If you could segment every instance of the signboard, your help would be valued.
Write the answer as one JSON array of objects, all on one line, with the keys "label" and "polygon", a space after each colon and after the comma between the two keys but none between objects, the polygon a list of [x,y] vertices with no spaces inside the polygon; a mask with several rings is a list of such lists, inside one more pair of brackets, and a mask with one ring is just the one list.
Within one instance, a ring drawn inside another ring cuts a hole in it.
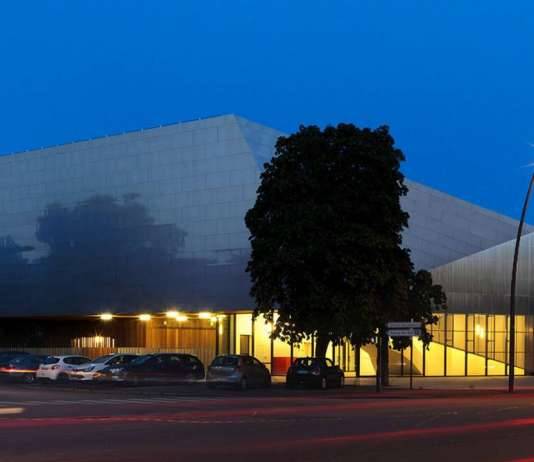
[{"label": "signboard", "polygon": [[387,331],[387,335],[391,337],[418,337],[421,335],[421,331],[420,326],[419,328],[403,329],[388,329]]},{"label": "signboard", "polygon": [[410,321],[412,322],[388,322],[386,326],[387,326],[388,329],[420,329],[421,327],[421,322],[416,322]]}]

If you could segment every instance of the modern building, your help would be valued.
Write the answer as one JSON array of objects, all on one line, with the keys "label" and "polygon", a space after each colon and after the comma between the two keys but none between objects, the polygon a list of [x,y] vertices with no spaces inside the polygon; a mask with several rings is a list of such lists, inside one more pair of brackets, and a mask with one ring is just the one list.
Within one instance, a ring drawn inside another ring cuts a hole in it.
[{"label": "modern building", "polygon": [[[269,338],[270,326],[260,318],[253,321],[248,276],[244,271],[249,254],[249,240],[243,216],[253,204],[263,164],[270,159],[280,132],[234,115],[225,115],[0,156],[0,348],[24,348],[37,351],[67,351],[83,349],[88,354],[111,350],[130,351],[178,350],[194,352],[206,362],[220,352],[253,353],[276,373],[283,373],[292,358],[313,353],[312,341],[293,346]],[[427,375],[490,375],[506,373],[508,273],[511,267],[510,242],[518,229],[516,221],[408,180],[409,192],[402,205],[410,215],[410,225],[403,237],[417,267],[432,270],[436,281],[443,284],[449,297],[449,310],[434,329],[434,341],[427,350],[414,341],[413,364],[416,373]],[[517,328],[518,373],[534,370],[534,358],[531,354],[530,288],[530,235],[526,241],[520,269],[521,312]],[[375,349],[371,344],[356,351],[347,344],[328,352],[350,373],[369,376],[375,372]],[[390,353],[393,373],[408,373],[409,351]]]}]

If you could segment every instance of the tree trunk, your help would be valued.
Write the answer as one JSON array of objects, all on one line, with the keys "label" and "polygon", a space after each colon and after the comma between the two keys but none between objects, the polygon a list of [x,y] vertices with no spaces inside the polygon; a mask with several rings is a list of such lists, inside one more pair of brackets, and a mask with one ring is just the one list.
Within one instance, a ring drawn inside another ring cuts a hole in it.
[{"label": "tree trunk", "polygon": [[381,345],[381,356],[382,358],[381,363],[382,367],[380,377],[381,375],[381,380],[382,386],[389,386],[390,382],[389,381],[389,338],[387,334],[382,334]]},{"label": "tree trunk", "polygon": [[315,356],[319,358],[323,358],[326,357],[326,353],[330,342],[330,338],[328,335],[322,334],[317,334],[316,338],[315,355]]}]

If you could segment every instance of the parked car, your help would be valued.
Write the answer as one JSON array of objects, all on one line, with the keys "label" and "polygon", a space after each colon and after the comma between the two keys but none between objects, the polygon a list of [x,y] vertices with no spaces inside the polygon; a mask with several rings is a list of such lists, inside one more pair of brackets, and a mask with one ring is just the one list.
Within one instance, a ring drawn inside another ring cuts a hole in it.
[{"label": "parked car", "polygon": [[0,367],[3,367],[8,365],[10,361],[11,361],[16,358],[21,356],[28,355],[29,353],[22,351],[2,351],[4,352],[0,352]]},{"label": "parked car", "polygon": [[70,375],[75,368],[83,364],[91,362],[90,358],[74,355],[69,355],[65,356],[47,356],[39,367],[36,372],[36,380],[45,380],[60,381],[62,382],[70,380]]},{"label": "parked car", "polygon": [[201,361],[196,357],[192,355],[179,353],[164,353],[160,354],[151,354],[138,357],[125,366],[115,370],[112,374],[112,380],[137,384],[144,382],[189,382],[198,381],[204,379],[205,373],[204,367]]},{"label": "parked car", "polygon": [[250,387],[269,387],[271,384],[271,376],[269,371],[266,366],[254,357],[247,355],[223,355],[215,358],[208,368],[206,380],[208,387],[213,388],[219,385],[231,385],[244,390]]},{"label": "parked car", "polygon": [[115,368],[120,368],[130,363],[130,362],[138,357],[137,355],[129,354],[108,354],[97,358],[88,363],[83,364],[81,367],[75,367],[70,374],[70,379],[83,381],[104,380],[108,377],[111,380],[111,370]]},{"label": "parked car", "polygon": [[329,358],[320,358],[306,357],[296,359],[288,370],[286,378],[286,386],[290,388],[300,385],[317,387],[322,389],[326,389],[333,386],[341,388],[344,384],[344,374],[341,368],[333,363]]},{"label": "parked car", "polygon": [[35,375],[38,368],[45,358],[44,356],[25,354],[24,355],[15,357],[6,365],[0,367],[0,376],[8,380],[15,380],[22,381],[26,383],[33,383],[35,380]]}]

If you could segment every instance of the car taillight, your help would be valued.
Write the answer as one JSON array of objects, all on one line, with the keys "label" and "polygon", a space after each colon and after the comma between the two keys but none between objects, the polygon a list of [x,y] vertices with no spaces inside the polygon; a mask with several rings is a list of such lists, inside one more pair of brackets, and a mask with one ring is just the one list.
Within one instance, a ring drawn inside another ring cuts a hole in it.
[{"label": "car taillight", "polygon": [[320,375],[320,371],[321,372],[319,368],[314,368],[312,371],[312,375]]}]

